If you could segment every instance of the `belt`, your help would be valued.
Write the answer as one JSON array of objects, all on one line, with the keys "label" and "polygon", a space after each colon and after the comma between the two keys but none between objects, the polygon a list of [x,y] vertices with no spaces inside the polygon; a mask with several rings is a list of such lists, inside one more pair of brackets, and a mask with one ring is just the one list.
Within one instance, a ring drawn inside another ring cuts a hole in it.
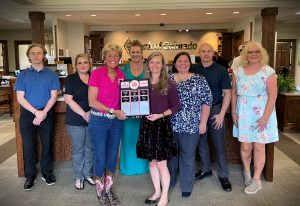
[{"label": "belt", "polygon": [[103,113],[96,111],[92,109],[90,112],[92,114],[96,116],[105,117],[106,117],[110,119],[113,119],[117,116],[113,115],[112,115],[108,113]]}]

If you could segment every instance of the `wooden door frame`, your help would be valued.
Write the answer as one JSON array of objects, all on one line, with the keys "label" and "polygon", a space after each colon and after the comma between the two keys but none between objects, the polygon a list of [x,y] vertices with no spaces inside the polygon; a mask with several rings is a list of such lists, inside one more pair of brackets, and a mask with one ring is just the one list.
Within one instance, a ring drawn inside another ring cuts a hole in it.
[{"label": "wooden door frame", "polygon": [[3,52],[3,59],[4,61],[3,60],[4,73],[2,74],[6,75],[9,75],[9,67],[8,52],[8,45],[7,40],[0,40],[0,43],[4,45],[4,48],[3,46],[1,47],[5,49],[1,52]]},{"label": "wooden door frame", "polygon": [[27,45],[32,43],[32,41],[30,40],[15,40],[14,43],[15,56],[16,70],[19,69],[20,69],[19,54],[19,47],[17,46],[22,45]]},{"label": "wooden door frame", "polygon": [[[291,59],[292,57],[291,66],[291,74],[294,78],[295,76],[295,68],[296,52],[296,39],[277,39],[276,43],[279,42],[292,42],[292,52],[291,56],[292,54]],[[276,65],[276,60],[275,63]]]}]

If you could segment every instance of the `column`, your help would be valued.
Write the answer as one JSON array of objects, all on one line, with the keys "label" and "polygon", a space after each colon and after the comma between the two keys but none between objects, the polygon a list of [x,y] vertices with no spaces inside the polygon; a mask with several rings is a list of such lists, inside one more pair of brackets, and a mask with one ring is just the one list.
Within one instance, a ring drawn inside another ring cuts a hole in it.
[{"label": "column", "polygon": [[[265,8],[261,10],[262,22],[262,42],[261,42],[263,46],[267,51],[269,55],[269,65],[274,68],[274,59],[275,43],[276,21],[276,17],[278,13],[278,8]],[[265,167],[263,173],[266,179],[266,181],[273,181],[273,176],[274,154],[274,143],[272,143],[266,145],[266,160]]]},{"label": "column", "polygon": [[29,17],[31,21],[32,39],[32,43],[38,43],[44,45],[45,45],[44,34],[44,27],[45,13],[39,12],[29,12]]}]

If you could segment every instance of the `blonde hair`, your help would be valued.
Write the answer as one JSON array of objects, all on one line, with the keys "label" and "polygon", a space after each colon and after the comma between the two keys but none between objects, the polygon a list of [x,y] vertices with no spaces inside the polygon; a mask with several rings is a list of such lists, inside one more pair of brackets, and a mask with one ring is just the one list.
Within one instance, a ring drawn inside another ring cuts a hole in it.
[{"label": "blonde hair", "polygon": [[267,51],[266,50],[261,44],[262,43],[256,42],[250,42],[246,44],[245,44],[244,48],[241,53],[240,56],[240,65],[241,67],[245,67],[249,64],[248,57],[248,53],[249,49],[251,46],[255,46],[259,49],[260,53],[260,61],[259,61],[261,66],[269,65],[268,64],[269,60],[269,56]]},{"label": "blonde hair", "polygon": [[[166,95],[168,91],[169,87],[168,82],[168,76],[165,63],[165,59],[162,53],[156,51],[154,52],[153,52],[148,56],[146,65],[149,71],[150,71],[149,67],[149,63],[153,58],[158,56],[161,57],[162,63],[163,66],[162,66],[160,74],[158,83],[155,85],[155,89],[158,90],[161,94]],[[151,72],[150,73],[150,77],[152,77]]]},{"label": "blonde hair", "polygon": [[84,58],[88,60],[89,64],[89,71],[91,71],[92,67],[92,65],[90,57],[86,54],[80,53],[81,54],[77,54],[75,58],[75,64],[74,71],[77,71],[77,67],[76,66],[79,58]]},{"label": "blonde hair", "polygon": [[26,52],[26,54],[28,58],[30,63],[31,63],[31,61],[29,57],[30,51],[33,47],[38,47],[42,49],[44,55],[43,62],[45,63],[47,60],[46,56],[47,52],[47,51],[43,45],[41,44],[36,43],[32,43],[28,48]]},{"label": "blonde hair", "polygon": [[120,60],[122,56],[122,48],[119,46],[113,43],[109,43],[105,45],[102,51],[102,53],[103,59],[104,59],[107,53],[111,51],[117,51],[119,55]]}]

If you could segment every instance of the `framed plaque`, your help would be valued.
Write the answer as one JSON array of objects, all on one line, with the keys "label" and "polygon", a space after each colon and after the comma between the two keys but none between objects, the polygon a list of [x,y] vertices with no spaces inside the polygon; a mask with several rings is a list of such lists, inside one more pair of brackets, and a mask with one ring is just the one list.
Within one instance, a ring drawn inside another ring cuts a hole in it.
[{"label": "framed plaque", "polygon": [[125,112],[127,117],[128,116],[145,116],[150,114],[150,110],[149,91],[149,79],[144,79],[140,80],[129,80],[121,81],[120,85],[121,97],[121,110]]}]

